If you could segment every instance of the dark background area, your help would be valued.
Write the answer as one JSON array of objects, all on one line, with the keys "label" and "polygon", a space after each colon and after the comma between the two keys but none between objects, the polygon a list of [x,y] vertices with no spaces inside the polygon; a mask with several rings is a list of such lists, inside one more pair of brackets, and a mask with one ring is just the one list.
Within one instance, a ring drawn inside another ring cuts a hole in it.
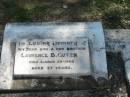
[{"label": "dark background area", "polygon": [[130,17],[130,0],[0,0],[0,24],[6,25],[5,24],[8,22],[36,22],[55,21],[102,21],[105,27],[108,28],[129,28],[130,22],[129,23]]}]

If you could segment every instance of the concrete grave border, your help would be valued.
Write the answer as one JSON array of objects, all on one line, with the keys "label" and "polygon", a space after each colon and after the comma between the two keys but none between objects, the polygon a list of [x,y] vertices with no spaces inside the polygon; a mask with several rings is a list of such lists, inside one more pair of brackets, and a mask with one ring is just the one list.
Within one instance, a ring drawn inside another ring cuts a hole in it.
[{"label": "concrete grave border", "polygon": [[[59,23],[51,22],[49,23],[15,23],[7,24],[5,28],[4,34],[4,38],[3,42],[1,58],[2,64],[1,62],[0,68],[2,68],[0,72],[0,89],[14,89],[11,83],[17,83],[17,81],[14,81],[12,77],[13,73],[13,68],[14,59],[13,61],[14,55],[12,54],[16,53],[12,50],[15,48],[15,42],[20,39],[27,38],[33,39],[36,37],[36,32],[37,33],[40,33],[37,35],[37,37],[44,38],[50,37],[57,38],[58,38],[60,35],[60,38],[64,37],[68,37],[69,36],[64,33],[72,31],[74,33],[70,33],[69,35],[71,34],[71,37],[81,37],[88,36],[89,39],[92,45],[90,45],[92,49],[91,48],[92,56],[92,64],[91,75],[95,77],[96,78],[100,77],[104,77],[107,78],[107,73],[108,75],[107,68],[106,57],[105,42],[103,30],[102,25],[100,22],[77,22],[71,23],[73,22]],[[55,28],[59,28],[60,25],[61,27],[58,32]],[[21,87],[19,85],[16,89],[21,89]],[[45,36],[41,36],[42,34],[43,33],[44,33]],[[70,28],[72,27],[73,29]],[[48,31],[49,28],[49,33]],[[60,30],[63,29],[65,30]],[[44,32],[42,31],[46,31]],[[55,34],[56,32],[57,34]],[[69,30],[70,29],[72,30]],[[58,34],[58,37],[57,36]]]}]

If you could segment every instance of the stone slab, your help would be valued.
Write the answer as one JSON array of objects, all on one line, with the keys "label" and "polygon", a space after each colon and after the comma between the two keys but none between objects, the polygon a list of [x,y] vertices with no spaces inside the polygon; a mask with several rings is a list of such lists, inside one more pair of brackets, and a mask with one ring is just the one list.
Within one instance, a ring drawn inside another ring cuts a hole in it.
[{"label": "stone slab", "polygon": [[122,54],[122,58],[123,56],[125,70],[126,78],[128,81],[129,83],[130,81],[130,29],[106,29],[105,32],[106,47],[107,52],[121,52]]},{"label": "stone slab", "polygon": [[125,67],[126,77],[129,83],[130,83],[130,43],[126,43],[125,48],[123,50],[123,52],[122,52],[125,65]]},{"label": "stone slab", "polygon": [[89,52],[88,39],[86,38],[81,38],[77,39],[77,38],[72,39],[68,38],[66,39],[40,39],[26,40],[28,39],[21,40],[16,43],[15,61],[14,68],[14,76],[26,76],[31,77],[36,76],[40,77],[51,76],[63,76],[82,75],[88,75],[91,73],[90,68],[90,57]]},{"label": "stone slab", "polygon": [[[91,57],[90,55],[91,61],[91,67],[90,72],[91,70],[91,75],[96,78],[100,77],[104,77],[107,78],[107,70],[106,55],[105,46],[104,35],[101,23],[99,22],[87,22],[89,23],[81,22],[75,23],[77,22],[73,23],[15,23],[7,24],[4,33],[4,40],[2,48],[2,53],[1,58],[2,62],[0,66],[2,68],[1,71],[0,75],[1,75],[0,85],[0,89],[4,89],[2,90],[9,89],[18,90],[29,89],[33,89],[31,88],[38,89],[51,89],[64,88],[63,85],[66,85],[65,89],[66,88],[72,88],[73,86],[76,90],[77,84],[77,79],[78,81],[78,82],[82,82],[84,80],[80,80],[80,76],[75,76],[71,78],[68,79],[71,79],[67,85],[68,78],[65,82],[65,80],[62,82],[67,84],[58,84],[58,86],[53,79],[48,81],[47,79],[24,79],[14,80],[12,76],[13,74],[13,67],[15,60],[15,54],[16,42],[20,40],[27,39],[46,39],[51,38],[56,39],[75,38],[84,38],[82,37],[88,38],[91,50],[90,48]],[[39,86],[35,87],[35,86],[34,82],[39,83]],[[61,79],[57,79],[55,80],[59,80]],[[79,83],[79,85],[81,84],[83,83]],[[51,81],[53,80],[54,82]]]}]

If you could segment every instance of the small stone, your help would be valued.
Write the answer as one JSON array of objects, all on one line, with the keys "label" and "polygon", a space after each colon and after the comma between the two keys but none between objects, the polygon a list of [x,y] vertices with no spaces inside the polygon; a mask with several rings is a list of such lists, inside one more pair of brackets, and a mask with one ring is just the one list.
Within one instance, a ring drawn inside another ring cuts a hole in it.
[{"label": "small stone", "polygon": [[109,77],[109,81],[112,77],[112,73]]},{"label": "small stone", "polygon": [[67,5],[63,5],[63,8],[66,9],[69,7]]},{"label": "small stone", "polygon": [[42,84],[42,87],[46,87],[46,84]]},{"label": "small stone", "polygon": [[119,91],[122,91],[122,88],[119,88]]}]

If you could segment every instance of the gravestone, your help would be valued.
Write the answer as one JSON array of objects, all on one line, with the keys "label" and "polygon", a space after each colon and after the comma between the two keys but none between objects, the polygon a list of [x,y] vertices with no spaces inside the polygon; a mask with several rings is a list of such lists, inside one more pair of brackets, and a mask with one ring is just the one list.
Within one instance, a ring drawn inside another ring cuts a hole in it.
[{"label": "gravestone", "polygon": [[[89,52],[89,48],[87,38],[82,38],[78,40],[77,38],[73,39],[69,38],[65,39],[40,39],[26,40],[22,40],[16,43],[16,49],[14,69],[14,76],[37,76],[59,76],[68,75],[89,74],[91,73],[90,69],[90,65]],[[79,65],[80,63],[80,67]]]},{"label": "gravestone", "polygon": [[[51,23],[11,23],[6,25],[4,33],[4,39],[2,49],[1,60],[2,62],[0,66],[1,70],[0,75],[0,90],[6,90],[10,89],[15,90],[26,90],[34,88],[35,89],[40,89],[44,90],[49,89],[69,89],[67,88],[73,89],[77,88],[77,77],[80,84],[82,84],[80,77],[85,76],[92,76],[95,78],[102,77],[107,78],[107,67],[106,58],[105,43],[103,30],[102,26],[100,22],[89,22],[87,23],[83,22],[55,23],[49,22]],[[59,79],[63,77],[63,84],[56,84],[55,80]],[[33,82],[37,82],[36,87]],[[67,82],[69,78],[70,82]],[[72,82],[74,85],[72,86]],[[80,87],[82,88],[82,86],[78,86]]]}]

